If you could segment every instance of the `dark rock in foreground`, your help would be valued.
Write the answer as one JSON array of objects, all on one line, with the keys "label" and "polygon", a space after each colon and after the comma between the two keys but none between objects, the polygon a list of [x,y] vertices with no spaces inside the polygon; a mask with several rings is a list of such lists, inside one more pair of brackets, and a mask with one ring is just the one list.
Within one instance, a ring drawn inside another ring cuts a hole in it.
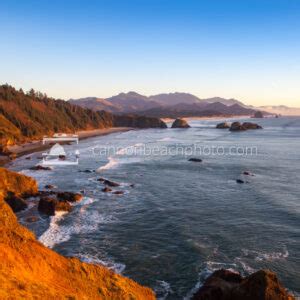
[{"label": "dark rock in foreground", "polygon": [[41,198],[38,205],[38,210],[42,213],[46,214],[47,215],[54,216],[56,211],[70,211],[72,208],[69,202],[65,200],[59,201],[56,199],[45,197],[43,198]]},{"label": "dark rock in foreground", "polygon": [[244,278],[239,274],[228,270],[221,269],[221,270],[216,271],[210,276],[206,280],[204,284],[193,296],[192,300],[294,300],[295,298],[287,293],[285,289],[278,280],[276,274],[268,270],[261,270],[256,272],[251,275]]},{"label": "dark rock in foreground", "polygon": [[51,167],[46,167],[41,165],[38,165],[31,167],[30,170],[37,170],[35,171],[40,170],[52,170]]},{"label": "dark rock in foreground", "polygon": [[196,162],[202,162],[202,159],[196,158],[191,158],[187,161]]},{"label": "dark rock in foreground", "polygon": [[185,120],[181,119],[176,119],[173,123],[171,127],[172,128],[190,128],[190,126]]},{"label": "dark rock in foreground", "polygon": [[60,200],[65,200],[71,202],[77,202],[81,201],[83,197],[82,195],[78,193],[68,192],[61,192],[57,193],[57,198]]},{"label": "dark rock in foreground", "polygon": [[22,198],[18,196],[17,196],[13,193],[8,193],[7,197],[5,199],[6,203],[11,207],[14,212],[18,212],[23,210],[27,208],[28,206],[25,200]]},{"label": "dark rock in foreground", "polygon": [[229,123],[225,122],[223,122],[216,125],[217,130],[218,129],[226,129],[230,128],[230,127]]}]

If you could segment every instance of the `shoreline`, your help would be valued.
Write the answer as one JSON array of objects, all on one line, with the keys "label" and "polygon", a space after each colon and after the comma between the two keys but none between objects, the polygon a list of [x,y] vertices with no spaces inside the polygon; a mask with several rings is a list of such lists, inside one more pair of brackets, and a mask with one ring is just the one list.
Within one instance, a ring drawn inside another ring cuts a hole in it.
[{"label": "shoreline", "polygon": [[[48,149],[52,147],[51,143],[43,145],[41,140],[33,140],[33,141],[18,145],[9,146],[8,149],[11,153],[17,157],[19,157]],[[127,127],[112,127],[110,128],[95,129],[89,130],[82,130],[75,133],[79,135],[79,140],[83,140],[89,138],[108,135],[113,133],[117,133],[126,132],[131,130],[135,130],[135,128]],[[0,166],[4,166],[11,161],[10,157],[7,155],[0,155]]]},{"label": "shoreline", "polygon": [[[251,118],[251,116],[247,115],[234,115],[230,116],[206,116],[200,117],[202,116],[196,117],[183,117],[179,119],[188,120],[217,120],[224,119],[239,118],[243,119],[244,118]],[[161,118],[161,120],[167,123],[169,122],[173,122],[176,118]]]}]

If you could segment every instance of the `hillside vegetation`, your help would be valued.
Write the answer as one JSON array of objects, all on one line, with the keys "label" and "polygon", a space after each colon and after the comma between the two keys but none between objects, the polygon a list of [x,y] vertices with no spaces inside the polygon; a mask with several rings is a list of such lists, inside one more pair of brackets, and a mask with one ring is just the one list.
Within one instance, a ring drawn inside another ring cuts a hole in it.
[{"label": "hillside vegetation", "polygon": [[29,177],[0,168],[0,258],[1,262],[0,269],[0,299],[118,299],[131,300],[146,299],[155,299],[153,291],[148,288],[141,286],[134,281],[117,274],[100,265],[93,265],[81,262],[75,258],[66,258],[47,248],[37,241],[33,233],[19,224],[16,217],[11,209],[3,199],[10,192],[14,192],[16,195],[29,194],[37,192],[37,185],[35,181]]},{"label": "hillside vegetation", "polygon": [[104,111],[93,111],[70,103],[62,100],[56,100],[48,97],[40,92],[36,92],[32,89],[26,93],[21,90],[17,90],[13,87],[8,85],[0,85],[0,150],[5,150],[5,146],[34,139],[38,139],[45,135],[61,132],[72,133],[82,130],[98,129],[112,127],[120,127],[130,125],[130,126],[142,128],[155,127],[164,127],[164,123],[158,119],[148,119],[146,116],[143,123],[140,119],[135,123],[135,116],[130,116],[131,123],[127,118],[124,123],[120,117]]}]

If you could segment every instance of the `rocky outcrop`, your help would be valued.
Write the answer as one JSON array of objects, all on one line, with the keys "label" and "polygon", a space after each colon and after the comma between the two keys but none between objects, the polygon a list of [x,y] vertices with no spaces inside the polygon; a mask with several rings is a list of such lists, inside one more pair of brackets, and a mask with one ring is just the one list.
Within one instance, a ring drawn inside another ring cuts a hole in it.
[{"label": "rocky outcrop", "polygon": [[259,125],[255,123],[247,122],[242,123],[242,124],[239,122],[233,122],[231,125],[229,130],[232,131],[245,131],[251,129],[261,129],[263,128]]},{"label": "rocky outcrop", "polygon": [[230,124],[226,122],[223,122],[216,125],[217,130],[218,129],[226,129],[230,128]]},{"label": "rocky outcrop", "polygon": [[294,300],[295,298],[287,293],[285,289],[278,280],[276,274],[268,270],[261,270],[249,276],[244,278],[240,275],[231,271],[222,269],[214,272],[210,277],[208,277],[203,285],[193,296],[192,300]]},{"label": "rocky outcrop", "polygon": [[31,166],[30,170],[40,171],[41,170],[52,170],[51,167],[46,167],[41,165],[37,165],[32,167]]},{"label": "rocky outcrop", "polygon": [[8,170],[4,168],[0,168],[0,197],[2,196],[3,198],[7,197],[12,194],[21,197],[29,195],[33,195],[38,193],[38,187],[37,182],[33,179],[27,176],[13,172],[9,171]]},{"label": "rocky outcrop", "polygon": [[26,202],[23,198],[20,197],[15,195],[14,193],[10,192],[9,191],[7,195],[5,198],[6,203],[11,207],[14,212],[18,212],[23,210],[27,208],[28,206]]},{"label": "rocky outcrop", "polygon": [[264,117],[262,112],[260,111],[256,111],[254,115],[254,118],[263,118]]},{"label": "rocky outcrop", "polygon": [[72,207],[68,201],[64,200],[60,201],[56,199],[52,198],[44,197],[39,200],[38,207],[39,212],[43,213],[50,216],[54,216],[56,211],[64,211],[68,212],[71,211]]},{"label": "rocky outcrop", "polygon": [[190,128],[190,126],[185,120],[181,119],[176,119],[173,123],[171,127],[172,128]]},{"label": "rocky outcrop", "polygon": [[120,186],[120,184],[116,182],[105,179],[103,182],[104,184],[109,186],[112,187],[116,187]]},{"label": "rocky outcrop", "polygon": [[66,258],[47,248],[37,241],[33,233],[19,224],[14,214],[11,209],[4,200],[4,196],[9,191],[13,191],[15,195],[30,194],[37,191],[37,186],[35,181],[28,177],[12,172],[6,170],[0,169],[0,259],[1,263],[0,270],[0,280],[1,284],[0,295],[0,299],[103,299],[122,299],[126,300],[133,299],[154,300],[155,296],[151,289],[141,286],[134,281],[117,274],[100,265],[94,265],[81,262],[75,258]]},{"label": "rocky outcrop", "polygon": [[70,202],[77,202],[81,201],[83,197],[82,195],[78,193],[68,192],[58,192],[57,194],[57,198],[62,201],[64,200]]},{"label": "rocky outcrop", "polygon": [[248,122],[244,122],[242,126],[245,128],[247,129],[245,130],[254,129],[262,129],[262,126],[259,125],[255,123]]},{"label": "rocky outcrop", "polygon": [[161,120],[159,118],[142,116],[132,115],[115,115],[114,117],[113,115],[114,125],[116,127],[122,127],[143,128],[167,128],[167,125]]},{"label": "rocky outcrop", "polygon": [[229,130],[232,131],[244,131],[247,129],[239,122],[233,122],[231,125]]}]

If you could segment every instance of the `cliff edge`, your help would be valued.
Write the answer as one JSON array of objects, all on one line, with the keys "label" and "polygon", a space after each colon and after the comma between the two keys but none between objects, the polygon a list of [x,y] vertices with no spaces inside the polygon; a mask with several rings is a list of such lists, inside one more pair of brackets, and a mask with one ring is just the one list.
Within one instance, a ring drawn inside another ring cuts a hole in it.
[{"label": "cliff edge", "polygon": [[6,203],[4,199],[9,192],[13,192],[16,195],[33,194],[37,192],[37,185],[34,180],[26,176],[0,168],[0,259],[1,263],[0,268],[0,299],[119,299],[155,299],[154,293],[151,289],[141,286],[134,281],[117,274],[101,266],[84,263],[75,258],[66,258],[47,248],[37,241],[33,233],[19,224],[16,217],[11,209]]}]

